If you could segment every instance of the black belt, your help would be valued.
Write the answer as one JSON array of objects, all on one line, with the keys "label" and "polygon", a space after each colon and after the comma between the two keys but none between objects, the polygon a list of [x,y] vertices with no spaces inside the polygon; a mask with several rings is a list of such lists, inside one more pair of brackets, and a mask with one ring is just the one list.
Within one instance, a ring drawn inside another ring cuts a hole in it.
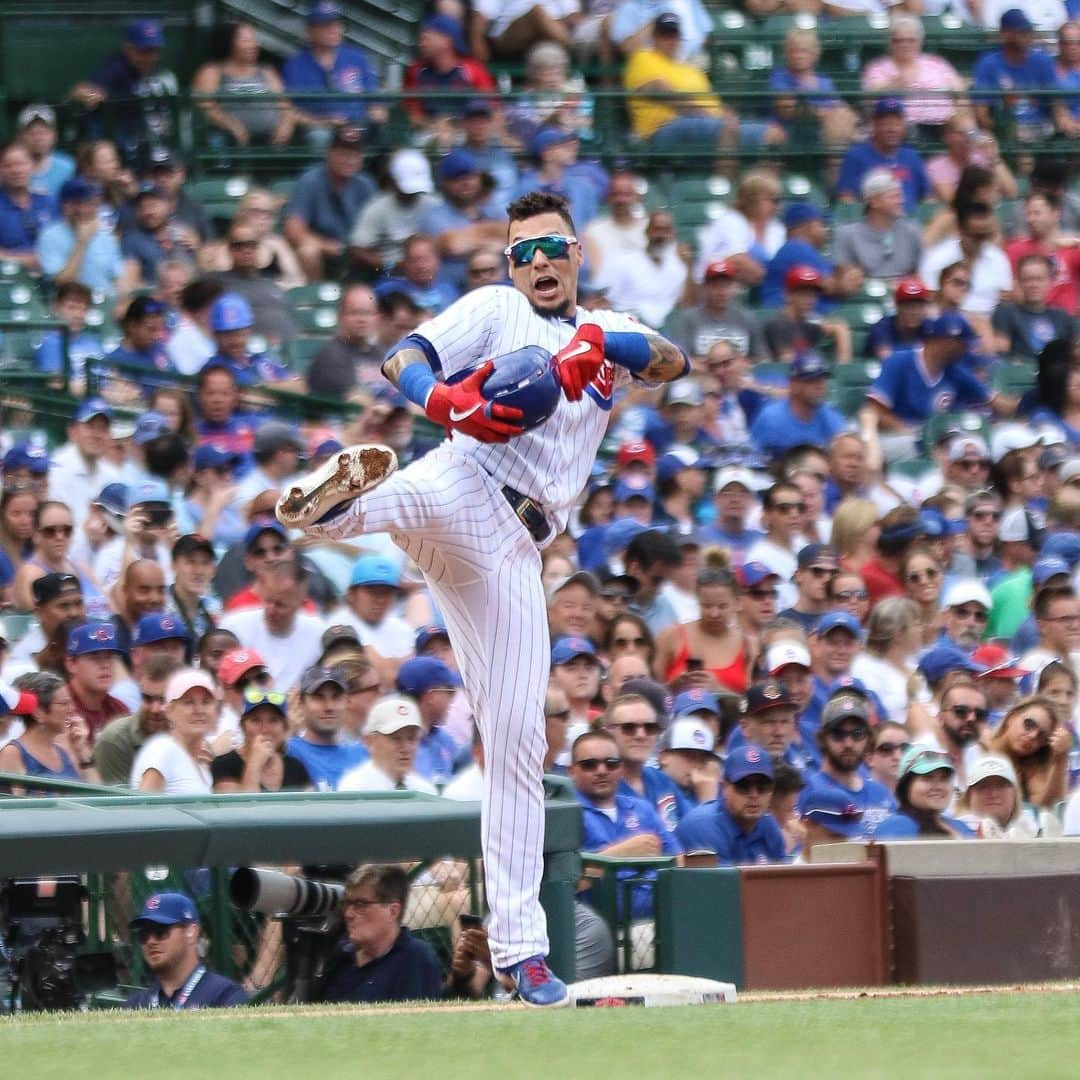
[{"label": "black belt", "polygon": [[501,490],[516,515],[536,542],[541,543],[548,539],[553,531],[553,526],[539,505],[531,498],[522,494],[509,486],[504,485]]}]

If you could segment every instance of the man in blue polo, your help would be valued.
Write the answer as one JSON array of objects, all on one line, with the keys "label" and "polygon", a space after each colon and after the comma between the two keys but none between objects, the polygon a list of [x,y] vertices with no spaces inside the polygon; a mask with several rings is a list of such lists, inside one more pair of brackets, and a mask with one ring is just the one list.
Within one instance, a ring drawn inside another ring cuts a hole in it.
[{"label": "man in blue polo", "polygon": [[28,151],[22,144],[14,142],[7,145],[0,157],[0,258],[19,263],[29,271],[37,270],[37,260],[34,249],[39,231],[58,216],[58,208],[55,200],[51,195],[36,193],[31,190],[32,160]]},{"label": "man in blue polo", "polygon": [[432,657],[415,657],[404,662],[399,668],[396,683],[399,693],[415,701],[424,726],[415,761],[415,771],[438,786],[444,786],[451,779],[459,750],[457,744],[444,725],[455,694],[462,684],[460,676],[444,662]]},{"label": "man in blue polo", "polygon": [[237,384],[241,388],[286,380],[292,375],[284,365],[265,353],[253,355],[247,351],[255,321],[251,304],[237,293],[226,293],[215,301],[211,309],[211,327],[217,346],[217,351],[202,368],[202,373],[213,367],[224,367],[232,372]]},{"label": "man in blue polo", "polygon": [[910,215],[915,213],[920,203],[930,195],[930,186],[925,167],[918,153],[903,144],[906,132],[906,121],[903,100],[898,97],[886,97],[877,101],[873,106],[870,137],[867,141],[853,144],[843,158],[837,183],[837,193],[840,201],[853,202],[860,200],[863,177],[873,169],[886,168],[900,183],[903,190],[905,212]]},{"label": "man in blue polo", "polygon": [[150,896],[137,917],[128,924],[140,948],[144,962],[152,977],[149,986],[130,995],[124,1002],[124,1009],[171,1009],[175,1010],[230,1007],[247,1004],[248,995],[240,985],[207,969],[199,954],[200,928],[198,914],[192,900],[182,893],[164,892]]},{"label": "man in blue polo", "polygon": [[759,412],[750,429],[750,439],[758,449],[771,458],[778,458],[796,445],[828,446],[834,436],[849,427],[849,422],[839,410],[826,403],[830,370],[823,357],[815,351],[808,350],[795,355],[790,365],[787,395],[764,406]]},{"label": "man in blue polo", "polygon": [[[362,95],[378,89],[378,76],[366,52],[361,48],[344,43],[344,29],[341,10],[333,0],[317,0],[308,7],[306,18],[308,46],[286,60],[281,71],[286,90],[307,95],[319,91],[328,91],[335,95]],[[298,97],[295,102],[299,121],[311,129],[312,136],[324,145],[333,129],[340,124],[366,125],[384,123],[387,116],[385,106],[371,106],[359,97],[354,101],[347,101],[335,96],[326,98]]]},{"label": "man in blue polo", "polygon": [[725,762],[721,798],[695,808],[685,817],[676,830],[676,838],[685,851],[716,853],[718,865],[727,866],[786,862],[786,845],[778,824],[769,811],[774,784],[773,763],[765,749],[752,742],[729,752]]},{"label": "man in blue polo", "polygon": [[744,708],[738,725],[730,733],[727,744],[729,754],[750,744],[763,748],[770,754],[774,762],[788,764],[803,777],[817,768],[820,755],[812,740],[797,722],[798,702],[785,682],[770,677],[748,687]]}]

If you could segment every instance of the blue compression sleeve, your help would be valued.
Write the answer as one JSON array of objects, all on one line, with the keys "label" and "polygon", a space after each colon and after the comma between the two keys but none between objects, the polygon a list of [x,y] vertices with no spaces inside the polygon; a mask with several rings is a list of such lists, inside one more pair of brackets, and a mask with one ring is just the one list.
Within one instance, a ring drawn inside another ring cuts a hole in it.
[{"label": "blue compression sleeve", "polygon": [[646,335],[640,332],[607,332],[604,336],[604,351],[606,358],[635,374],[641,374],[648,365],[652,353]]},{"label": "blue compression sleeve", "polygon": [[429,394],[436,383],[435,377],[429,366],[419,363],[407,365],[401,374],[398,387],[401,392],[408,400],[422,408],[426,406]]}]

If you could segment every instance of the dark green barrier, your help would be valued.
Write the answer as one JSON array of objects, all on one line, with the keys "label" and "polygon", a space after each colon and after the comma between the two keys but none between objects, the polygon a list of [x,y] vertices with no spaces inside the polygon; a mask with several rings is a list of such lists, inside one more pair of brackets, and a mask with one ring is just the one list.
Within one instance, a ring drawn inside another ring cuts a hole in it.
[{"label": "dark green barrier", "polygon": [[658,871],[655,889],[657,971],[733,982],[740,988],[744,985],[743,925],[739,872],[735,867],[722,868],[666,869]]}]

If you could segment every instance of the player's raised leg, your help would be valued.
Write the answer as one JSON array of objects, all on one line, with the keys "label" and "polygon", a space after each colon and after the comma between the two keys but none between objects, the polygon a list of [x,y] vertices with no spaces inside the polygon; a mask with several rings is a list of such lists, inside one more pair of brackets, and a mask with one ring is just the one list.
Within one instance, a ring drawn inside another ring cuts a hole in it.
[{"label": "player's raised leg", "polygon": [[397,459],[393,449],[379,444],[368,444],[349,447],[331,456],[320,468],[297,480],[279,499],[276,509],[276,517],[287,527],[304,528],[317,522],[344,504],[348,504],[382,482],[397,469]]}]

